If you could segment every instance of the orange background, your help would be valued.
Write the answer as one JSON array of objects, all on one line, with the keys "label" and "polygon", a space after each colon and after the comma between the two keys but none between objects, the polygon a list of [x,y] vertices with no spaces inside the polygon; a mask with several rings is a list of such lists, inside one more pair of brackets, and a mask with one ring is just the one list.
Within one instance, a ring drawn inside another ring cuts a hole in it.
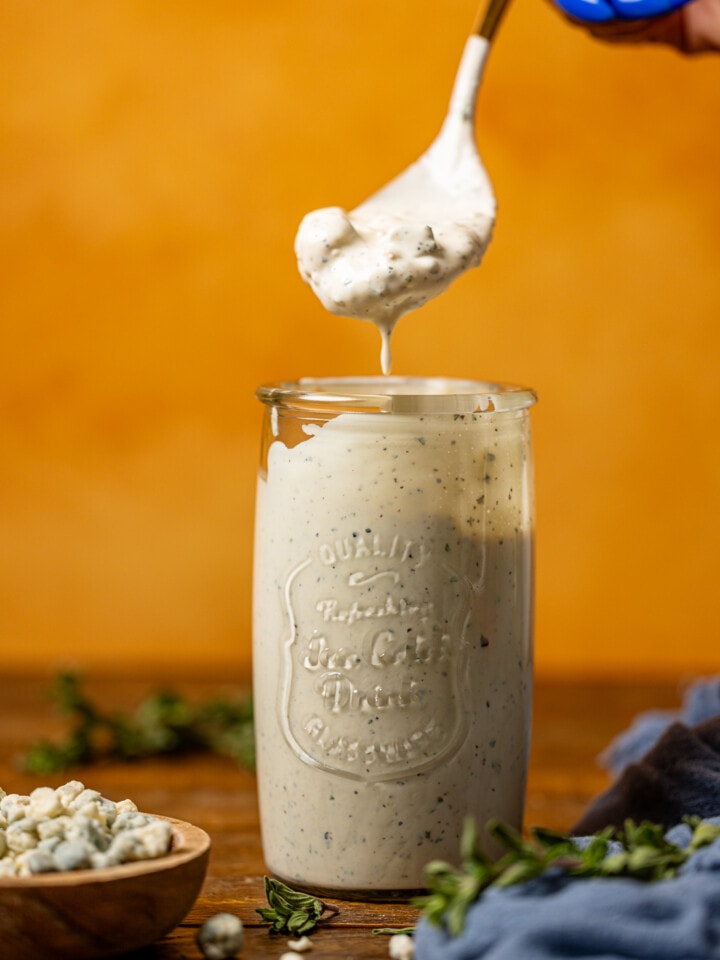
[{"label": "orange background", "polygon": [[[5,670],[35,664],[92,666],[172,661],[242,664],[249,656],[252,519],[260,417],[253,389],[260,382],[303,375],[375,374],[379,369],[379,337],[369,325],[326,315],[295,270],[292,243],[301,215],[323,205],[353,206],[418,155],[437,132],[474,6],[464,0],[270,2],[71,0],[61,3],[1,0],[0,239],[2,246],[0,377],[0,640]],[[687,59],[664,49],[611,48],[568,26],[544,0],[514,0],[487,67],[478,112],[478,141],[500,203],[495,238],[481,268],[417,314],[401,320],[394,338],[395,372],[506,379],[532,385],[541,397],[534,412],[538,512],[537,661],[539,674],[677,675],[717,670],[717,555],[720,542],[720,378],[720,59]]]}]

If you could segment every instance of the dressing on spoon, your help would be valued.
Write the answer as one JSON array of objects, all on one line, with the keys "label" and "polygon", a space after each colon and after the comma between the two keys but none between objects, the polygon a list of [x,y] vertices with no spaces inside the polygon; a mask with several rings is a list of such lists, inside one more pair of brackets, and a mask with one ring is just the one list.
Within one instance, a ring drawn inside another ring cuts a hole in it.
[{"label": "dressing on spoon", "polygon": [[391,372],[391,332],[400,317],[443,292],[456,277],[479,264],[491,238],[497,208],[492,186],[479,156],[474,135],[474,120],[478,89],[491,40],[507,0],[493,0],[478,31],[468,37],[456,76],[446,117],[437,138],[414,164],[349,213],[337,206],[320,209],[304,216],[294,242],[300,273],[329,312],[375,322],[382,336],[381,364],[384,374]]}]

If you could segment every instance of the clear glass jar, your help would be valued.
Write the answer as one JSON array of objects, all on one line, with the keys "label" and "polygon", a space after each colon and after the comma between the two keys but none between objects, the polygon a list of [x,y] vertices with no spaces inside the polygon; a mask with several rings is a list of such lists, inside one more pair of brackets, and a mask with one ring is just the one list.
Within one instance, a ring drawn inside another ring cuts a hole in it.
[{"label": "clear glass jar", "polygon": [[408,897],[422,888],[424,865],[438,857],[456,863],[464,820],[471,815],[481,829],[491,817],[520,827],[524,802],[532,695],[533,569],[533,487],[529,409],[537,398],[532,391],[510,385],[469,381],[392,378],[309,380],[259,387],[258,396],[264,405],[262,459],[257,492],[254,578],[253,659],[258,779],[264,854],[269,870],[286,882],[318,893],[350,898]]}]

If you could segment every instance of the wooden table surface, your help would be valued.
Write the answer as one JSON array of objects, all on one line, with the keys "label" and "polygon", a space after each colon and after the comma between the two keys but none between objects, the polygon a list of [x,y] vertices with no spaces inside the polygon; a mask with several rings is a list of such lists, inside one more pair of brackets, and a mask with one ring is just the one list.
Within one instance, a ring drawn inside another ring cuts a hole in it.
[{"label": "wooden table surface", "polygon": [[[42,783],[56,786],[69,779],[78,779],[112,799],[132,798],[142,810],[190,821],[208,831],[212,841],[209,870],[202,892],[185,921],[160,943],[141,951],[124,955],[124,960],[197,960],[201,956],[194,941],[199,924],[219,910],[238,914],[246,928],[243,960],[279,957],[288,949],[285,937],[271,936],[254,910],[264,904],[263,877],[265,871],[260,844],[254,776],[226,758],[202,755],[178,759],[148,760],[130,764],[110,763],[73,770],[64,775],[40,778],[18,772],[17,757],[39,738],[58,736],[65,728],[46,698],[49,677],[0,677],[0,786],[8,792],[26,793]],[[525,821],[555,829],[568,830],[591,798],[609,782],[594,760],[599,752],[640,710],[679,706],[680,695],[676,685],[614,685],[599,683],[536,683],[532,747]],[[313,950],[307,958],[387,958],[388,938],[371,934],[374,927],[413,925],[417,912],[407,904],[369,904],[342,902],[339,915],[313,935]],[[140,678],[87,676],[83,687],[99,704],[130,712],[143,697],[168,686],[195,701],[238,690],[218,678],[169,679],[145,674]],[[237,687],[247,687],[247,678],[238,678]]]}]

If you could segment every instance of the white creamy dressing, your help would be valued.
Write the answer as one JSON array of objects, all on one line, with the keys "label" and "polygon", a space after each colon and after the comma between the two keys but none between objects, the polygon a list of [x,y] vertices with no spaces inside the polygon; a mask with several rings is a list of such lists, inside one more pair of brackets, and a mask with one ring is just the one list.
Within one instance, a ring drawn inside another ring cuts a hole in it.
[{"label": "white creamy dressing", "polygon": [[254,660],[258,778],[265,858],[272,871],[292,884],[351,893],[420,889],[425,865],[437,857],[455,862],[465,817],[471,815],[481,827],[493,816],[520,827],[526,774],[532,679],[532,510],[527,411],[490,412],[464,415],[348,413],[302,429],[291,413],[281,411],[258,484],[255,553]]},{"label": "white creamy dressing", "polygon": [[[253,612],[255,725],[263,848],[268,869],[288,882],[315,891],[350,896],[407,894],[422,887],[425,866],[435,858],[455,862],[465,819],[471,815],[481,829],[493,817],[520,828],[527,766],[532,683],[533,525],[529,408],[532,396],[498,410],[479,384],[468,390],[454,382],[379,379],[365,385],[394,399],[390,409],[364,398],[349,412],[339,396],[356,396],[351,381],[299,383],[293,403],[260,391],[266,406],[263,462],[257,488]],[[479,264],[492,234],[496,203],[474,140],[474,105],[489,42],[475,35],[466,44],[444,126],[428,151],[401,175],[350,213],[334,206],[306,215],[295,239],[300,271],[328,311],[375,322],[383,337],[382,372],[391,370],[390,336],[398,318],[443,292],[456,277]],[[438,393],[448,404],[423,396]]]},{"label": "white creamy dressing", "polygon": [[479,264],[491,238],[496,208],[492,187],[478,153],[474,135],[474,110],[480,79],[489,48],[488,40],[475,36],[468,38],[456,77],[445,122],[433,145],[410,167],[349,214],[339,207],[327,207],[308,214],[301,223],[294,243],[300,273],[329,312],[375,322],[383,338],[382,371],[389,374],[391,363],[390,335],[399,318],[443,292],[455,278]]}]

